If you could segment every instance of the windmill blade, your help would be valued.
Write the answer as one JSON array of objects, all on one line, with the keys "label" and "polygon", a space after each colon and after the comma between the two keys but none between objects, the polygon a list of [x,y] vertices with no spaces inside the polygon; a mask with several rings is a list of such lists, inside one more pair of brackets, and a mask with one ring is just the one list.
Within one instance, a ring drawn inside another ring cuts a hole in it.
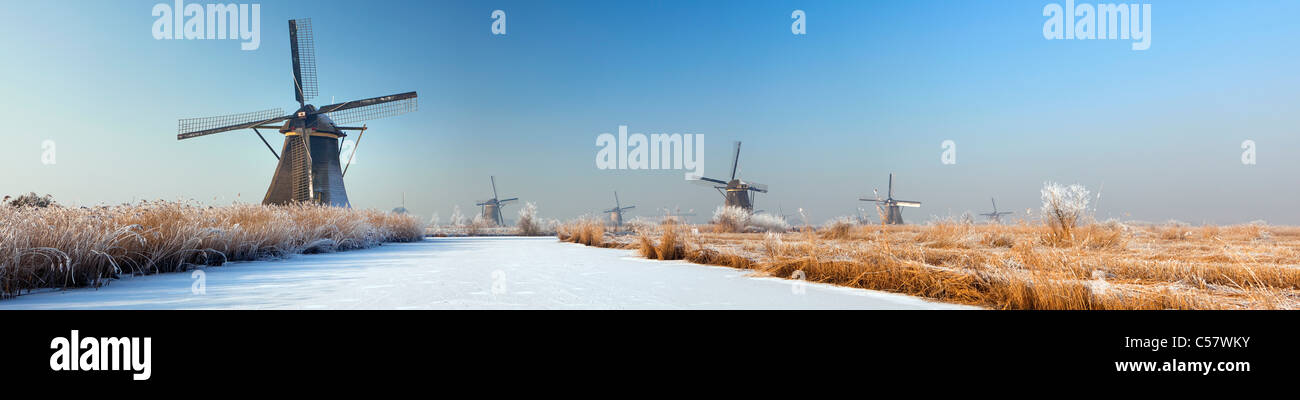
[{"label": "windmill blade", "polygon": [[863,197],[858,199],[860,200],[858,201],[875,202],[883,202],[884,200],[872,198]]},{"label": "windmill blade", "polygon": [[324,106],[317,111],[318,114],[327,114],[335,124],[342,124],[366,121],[394,116],[416,111],[418,109],[417,92],[408,92],[399,94],[352,101]]},{"label": "windmill blade", "polygon": [[893,182],[893,173],[890,173],[889,177],[888,198],[892,199],[893,193],[894,195],[893,185],[892,180]]},{"label": "windmill blade", "polygon": [[636,207],[634,206],[630,206],[626,207],[622,207],[621,210],[625,210],[624,211],[633,209]]},{"label": "windmill blade", "polygon": [[177,139],[181,140],[224,132],[252,128],[260,125],[288,120],[294,116],[284,114],[282,109],[277,108],[262,111],[211,117],[182,119],[178,121],[178,132]]},{"label": "windmill blade", "polygon": [[749,189],[755,191],[763,193],[768,193],[768,186],[765,184],[750,182],[745,183],[749,186]]},{"label": "windmill blade", "polygon": [[495,186],[495,181],[494,176],[490,176],[492,191],[493,189],[494,200],[499,198],[496,187]]},{"label": "windmill blade", "polygon": [[991,200],[993,208],[993,212],[996,213],[997,211],[996,203],[995,199],[991,198]]},{"label": "windmill blade", "polygon": [[690,180],[691,182],[701,184],[706,184],[710,186],[716,184],[723,185],[727,185],[728,182],[717,179],[710,178],[704,177],[698,177],[698,178]]},{"label": "windmill blade", "polygon": [[737,175],[738,169],[738,160],[740,152],[741,146],[741,141],[735,141],[735,147],[733,153],[733,166],[731,172],[731,180],[735,180]]},{"label": "windmill blade", "polygon": [[317,96],[318,92],[316,61],[314,50],[314,36],[312,28],[311,18],[289,20],[289,28],[295,89],[295,98],[301,105]]},{"label": "windmill blade", "polygon": [[921,202],[909,201],[895,200],[893,205],[904,207],[910,207],[915,208],[921,206]]},{"label": "windmill blade", "polygon": [[498,201],[498,204],[501,204],[512,201],[516,201],[519,199],[517,198],[510,198],[508,199],[503,199]]},{"label": "windmill blade", "polygon": [[621,208],[621,204],[618,198],[617,192],[615,190],[614,195],[616,199],[616,205],[615,209],[617,209]]}]

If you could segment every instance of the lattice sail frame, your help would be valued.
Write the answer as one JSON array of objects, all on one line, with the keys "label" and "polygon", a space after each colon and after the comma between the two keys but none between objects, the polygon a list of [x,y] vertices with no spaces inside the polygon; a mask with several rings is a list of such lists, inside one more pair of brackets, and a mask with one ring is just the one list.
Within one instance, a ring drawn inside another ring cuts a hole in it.
[{"label": "lattice sail frame", "polygon": [[284,115],[283,109],[278,108],[266,110],[244,113],[210,117],[192,118],[178,120],[178,134],[182,135],[221,128],[238,126],[276,119]]},{"label": "lattice sail frame", "polygon": [[310,18],[292,20],[296,26],[294,32],[298,72],[301,93],[304,100],[311,100],[319,95],[316,58],[314,51],[314,35]]},{"label": "lattice sail frame", "polygon": [[417,111],[418,107],[418,98],[412,98],[383,103],[325,113],[336,124],[344,124],[378,119],[395,116],[411,112]]}]

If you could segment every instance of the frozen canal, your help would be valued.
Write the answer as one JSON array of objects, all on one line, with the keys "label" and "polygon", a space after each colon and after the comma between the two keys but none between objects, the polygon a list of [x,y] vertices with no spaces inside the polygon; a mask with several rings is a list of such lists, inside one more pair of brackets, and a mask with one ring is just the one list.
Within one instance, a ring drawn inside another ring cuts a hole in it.
[{"label": "frozen canal", "polygon": [[202,282],[191,273],[175,273],[122,279],[102,288],[38,292],[0,301],[0,309],[508,309],[923,309],[964,308],[902,295],[753,276],[747,271],[677,262],[650,261],[636,257],[632,251],[594,248],[543,238],[437,238],[417,243],[389,244],[371,249],[319,255],[299,255],[287,260],[231,263],[203,270]]}]

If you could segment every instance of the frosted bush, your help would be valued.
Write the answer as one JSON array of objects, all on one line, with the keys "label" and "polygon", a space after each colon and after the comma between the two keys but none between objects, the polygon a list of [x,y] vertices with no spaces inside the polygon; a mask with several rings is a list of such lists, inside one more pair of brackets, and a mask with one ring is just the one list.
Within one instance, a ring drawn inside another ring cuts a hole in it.
[{"label": "frosted bush", "polygon": [[474,236],[478,234],[488,227],[495,225],[494,222],[484,219],[482,214],[476,214],[467,226],[466,233],[470,236]]},{"label": "frosted bush", "polygon": [[1077,184],[1066,186],[1053,182],[1046,182],[1041,192],[1043,204],[1042,213],[1051,219],[1073,223],[1077,223],[1084,215],[1089,204],[1089,192],[1084,186]]},{"label": "frosted bush", "polygon": [[642,217],[636,217],[625,222],[623,225],[632,231],[637,232],[649,231],[659,224],[658,222]]},{"label": "frosted bush", "polygon": [[450,218],[449,223],[452,226],[462,226],[466,225],[466,219],[463,215],[458,205],[453,207],[453,211]]},{"label": "frosted bush", "polygon": [[719,227],[723,232],[743,232],[748,225],[752,214],[743,208],[732,206],[719,206],[715,211],[714,215],[711,222]]},{"label": "frosted bush", "polygon": [[1054,243],[1073,242],[1073,231],[1084,218],[1089,204],[1089,192],[1084,186],[1077,184],[1066,186],[1053,182],[1046,182],[1041,191],[1043,204],[1041,212],[1051,232],[1049,240]]},{"label": "frosted bush", "polygon": [[536,236],[541,234],[542,228],[538,221],[536,221],[537,208],[535,204],[531,202],[527,202],[518,212],[519,218],[517,224],[521,234],[527,236]]},{"label": "frosted bush", "polygon": [[749,227],[753,227],[764,232],[786,232],[789,228],[789,224],[783,217],[769,214],[755,214],[750,217],[748,224]]}]

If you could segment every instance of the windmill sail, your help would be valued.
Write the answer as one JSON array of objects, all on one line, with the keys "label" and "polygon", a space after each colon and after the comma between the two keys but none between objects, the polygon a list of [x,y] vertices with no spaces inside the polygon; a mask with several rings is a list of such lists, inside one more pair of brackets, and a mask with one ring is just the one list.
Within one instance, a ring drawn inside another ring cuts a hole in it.
[{"label": "windmill sail", "polygon": [[416,91],[398,94],[323,106],[318,112],[328,115],[335,124],[342,124],[366,121],[400,115],[418,110],[418,104]]},{"label": "windmill sail", "polygon": [[314,36],[310,19],[289,20],[289,28],[294,81],[295,97],[301,106],[318,95],[318,87],[316,63],[314,48]]},{"label": "windmill sail", "polygon": [[184,119],[178,120],[178,140],[186,139],[230,131],[253,128],[260,125],[281,122],[289,119],[293,116],[286,116],[281,108],[238,114],[209,117]]}]

